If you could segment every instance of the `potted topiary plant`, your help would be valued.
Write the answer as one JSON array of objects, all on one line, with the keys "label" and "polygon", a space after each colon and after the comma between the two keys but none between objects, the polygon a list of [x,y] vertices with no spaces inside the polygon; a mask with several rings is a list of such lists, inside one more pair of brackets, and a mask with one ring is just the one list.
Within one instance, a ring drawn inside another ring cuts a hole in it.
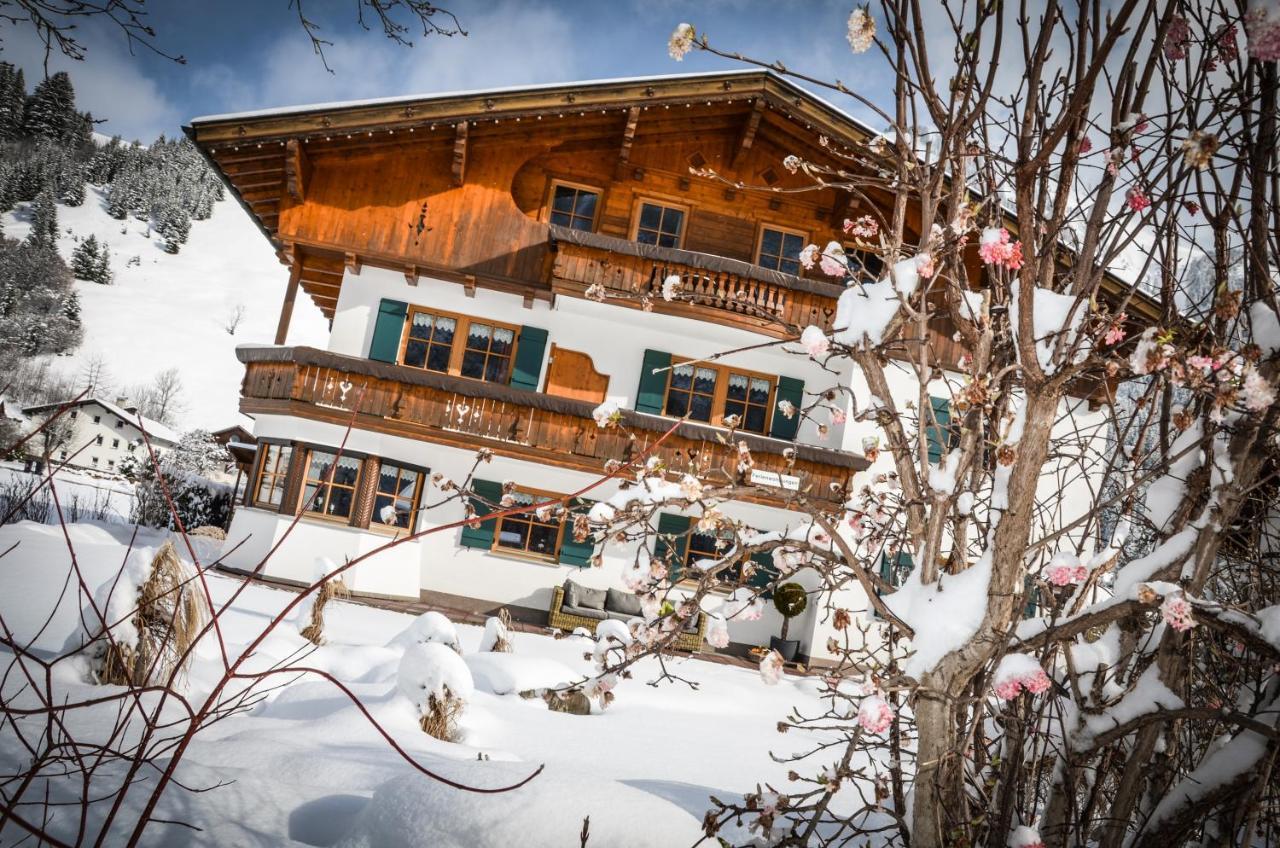
[{"label": "potted topiary plant", "polygon": [[803,586],[794,582],[789,582],[778,587],[773,596],[774,606],[783,617],[783,624],[779,637],[771,637],[770,647],[781,655],[786,662],[794,662],[800,646],[799,640],[791,640],[787,638],[790,620],[803,612],[807,606],[807,594]]}]

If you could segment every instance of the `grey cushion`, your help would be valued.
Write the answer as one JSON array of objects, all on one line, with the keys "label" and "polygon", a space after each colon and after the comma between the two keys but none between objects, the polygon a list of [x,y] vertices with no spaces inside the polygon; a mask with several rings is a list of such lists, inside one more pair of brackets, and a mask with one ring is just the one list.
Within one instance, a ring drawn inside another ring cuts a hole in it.
[{"label": "grey cushion", "polygon": [[577,592],[578,588],[577,584],[572,581],[567,579],[563,586],[563,594],[562,607],[573,607],[578,605],[578,597]]},{"label": "grey cushion", "polygon": [[605,607],[606,612],[613,612],[622,613],[630,617],[640,616],[642,612],[639,598],[633,594],[610,588],[607,592]]},{"label": "grey cushion", "polygon": [[627,613],[610,610],[605,609],[606,618],[628,622],[639,617],[638,615],[634,615]]},{"label": "grey cushion", "polygon": [[604,620],[607,616],[603,610],[576,606],[572,607],[565,605],[561,607],[561,612],[565,614],[598,620]]},{"label": "grey cushion", "polygon": [[600,589],[592,589],[581,586],[577,586],[577,598],[575,606],[584,607],[602,611],[605,609],[605,604],[607,596],[606,590]]}]

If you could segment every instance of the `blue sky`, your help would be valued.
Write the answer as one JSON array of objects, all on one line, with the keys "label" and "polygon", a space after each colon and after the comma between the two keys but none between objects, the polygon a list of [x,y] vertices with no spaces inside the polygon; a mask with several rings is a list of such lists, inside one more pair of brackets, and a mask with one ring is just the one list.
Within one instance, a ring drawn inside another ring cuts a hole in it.
[{"label": "blue sky", "polygon": [[[550,82],[726,69],[742,65],[695,52],[678,64],[667,56],[666,39],[676,24],[689,20],[721,47],[805,70],[825,79],[837,77],[874,96],[877,84],[887,92],[888,81],[874,52],[854,57],[843,37],[849,2],[756,2],[749,0],[570,2],[445,2],[469,32],[468,38],[417,37],[412,48],[395,45],[378,32],[362,30],[355,21],[355,0],[308,0],[307,14],[322,25],[322,35],[336,43],[326,50],[333,74],[326,73],[286,0],[160,0],[148,6],[162,48],[187,56],[188,65],[178,65],[142,51],[130,57],[122,36],[101,25],[91,25],[79,32],[89,52],[83,63],[53,57],[50,68],[71,70],[80,107],[108,120],[99,130],[148,140],[199,115],[314,102]],[[1,58],[24,66],[29,82],[42,76],[42,50],[31,32],[0,24]],[[836,103],[864,118],[854,103]]]}]

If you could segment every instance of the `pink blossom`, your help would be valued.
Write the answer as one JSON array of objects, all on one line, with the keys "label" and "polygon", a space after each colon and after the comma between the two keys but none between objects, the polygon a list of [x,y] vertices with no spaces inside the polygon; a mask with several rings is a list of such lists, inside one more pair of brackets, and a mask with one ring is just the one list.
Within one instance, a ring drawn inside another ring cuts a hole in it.
[{"label": "pink blossom", "polygon": [[843,228],[846,233],[862,239],[871,239],[876,237],[879,231],[878,224],[874,218],[870,215],[864,215],[854,220],[846,219],[844,222]]},{"label": "pink blossom", "polygon": [[1132,211],[1140,213],[1151,205],[1151,201],[1140,188],[1135,187],[1129,189],[1126,194],[1126,204]]},{"label": "pink blossom", "polygon": [[1055,565],[1050,564],[1045,573],[1046,579],[1055,586],[1064,586],[1073,584],[1083,581],[1089,575],[1084,565],[1073,565],[1065,563]]},{"label": "pink blossom", "polygon": [[1223,27],[1214,40],[1219,51],[1219,58],[1225,61],[1235,61],[1239,54],[1236,42],[1237,30],[1233,23]]},{"label": "pink blossom", "polygon": [[1006,228],[987,228],[983,232],[979,248],[979,252],[983,262],[990,265],[1004,266],[1010,270],[1018,270],[1023,262],[1022,247],[1020,242],[1012,241]]},{"label": "pink blossom", "polygon": [[1033,828],[1025,826],[1018,826],[1009,837],[1008,844],[1009,848],[1044,848],[1044,844],[1037,830]]},{"label": "pink blossom", "polygon": [[1192,614],[1191,604],[1180,594],[1174,594],[1166,597],[1161,606],[1161,614],[1164,621],[1176,630],[1183,633],[1195,626],[1196,622]]},{"label": "pink blossom", "polygon": [[847,261],[842,246],[836,242],[830,242],[822,253],[819,264],[822,271],[830,276],[842,277],[846,275],[848,271]]},{"label": "pink blossom", "polygon": [[830,342],[825,332],[820,328],[814,325],[808,325],[802,333],[800,339],[802,345],[810,356],[816,359],[827,354],[830,349]]},{"label": "pink blossom", "polygon": [[1186,56],[1186,45],[1189,39],[1190,33],[1189,27],[1185,18],[1179,15],[1173,17],[1166,32],[1163,47],[1164,54],[1169,61],[1183,60]]},{"label": "pink blossom", "polygon": [[706,633],[706,640],[708,644],[717,649],[722,649],[728,646],[729,642],[729,637],[727,625],[723,618],[719,616],[712,616],[709,621]]},{"label": "pink blossom", "polygon": [[1260,412],[1266,409],[1274,403],[1276,398],[1276,391],[1261,372],[1251,365],[1243,381],[1243,398],[1246,408],[1254,412]]},{"label": "pink blossom", "polygon": [[1145,132],[1149,126],[1149,122],[1145,114],[1140,114],[1134,126],[1134,131],[1137,133]]},{"label": "pink blossom", "polygon": [[846,413],[841,409],[832,409],[830,415],[830,420],[833,425],[840,425],[845,423],[846,419]]},{"label": "pink blossom", "polygon": [[781,679],[783,670],[784,661],[781,655],[775,650],[771,650],[760,662],[759,671],[763,682],[767,685],[777,685]]},{"label": "pink blossom", "polygon": [[1079,145],[1079,151],[1081,155],[1089,153],[1094,148],[1089,137],[1085,136],[1081,138]]},{"label": "pink blossom", "polygon": [[1003,657],[996,670],[993,683],[993,690],[998,697],[1004,700],[1013,700],[1024,690],[1032,694],[1039,694],[1050,688],[1051,682],[1039,662],[1029,655],[1011,652]]},{"label": "pink blossom", "polygon": [[920,277],[927,278],[932,277],[936,270],[934,258],[930,253],[924,253],[916,256],[916,269]]},{"label": "pink blossom", "polygon": [[893,712],[888,703],[879,695],[874,694],[864,697],[860,702],[858,714],[858,721],[862,728],[870,733],[881,734],[889,728],[893,721]]},{"label": "pink blossom", "polygon": [[808,244],[801,250],[798,258],[802,266],[806,269],[812,269],[817,262],[820,254],[820,248],[815,244]]},{"label": "pink blossom", "polygon": [[1104,343],[1110,345],[1117,344],[1126,337],[1126,332],[1120,322],[1126,317],[1122,314],[1117,319],[1117,323],[1111,325],[1108,329],[1104,337]]},{"label": "pink blossom", "polygon": [[1211,357],[1200,355],[1193,355],[1187,358],[1187,364],[1191,367],[1207,371],[1215,370],[1219,367],[1217,361]]},{"label": "pink blossom", "polygon": [[1193,216],[1197,215],[1200,209],[1200,207],[1198,203],[1194,201],[1184,201],[1184,208]]},{"label": "pink blossom", "polygon": [[1249,57],[1262,61],[1280,61],[1280,9],[1276,8],[1274,3],[1270,4],[1258,2],[1245,15],[1244,21],[1247,43],[1247,50]]}]

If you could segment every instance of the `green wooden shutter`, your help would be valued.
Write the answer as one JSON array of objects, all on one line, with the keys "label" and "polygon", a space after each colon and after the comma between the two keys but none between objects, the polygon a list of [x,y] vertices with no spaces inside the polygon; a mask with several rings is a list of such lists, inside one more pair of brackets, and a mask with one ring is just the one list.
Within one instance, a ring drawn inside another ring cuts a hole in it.
[{"label": "green wooden shutter", "polygon": [[[800,411],[803,405],[804,381],[788,377],[780,377],[776,393],[775,406],[772,412],[772,422],[770,433],[771,437],[792,441],[796,438],[801,420]],[[777,404],[783,401],[788,401],[796,408],[796,412],[790,419],[777,408]]]},{"label": "green wooden shutter", "polygon": [[663,414],[668,376],[666,370],[654,373],[655,369],[669,368],[671,364],[671,354],[653,350],[645,350],[635,406],[636,411],[659,415]]},{"label": "green wooden shutter", "polygon": [[772,551],[753,553],[750,558],[756,567],[748,585],[756,590],[763,590],[760,596],[767,599],[773,597],[772,584],[779,578],[779,572],[773,561]]},{"label": "green wooden shutter", "polygon": [[[477,496],[470,499],[477,515],[487,515],[496,508],[488,504],[498,504],[502,496],[502,483],[477,479],[472,481],[471,491]],[[496,529],[497,519],[464,526],[460,540],[461,544],[468,547],[488,549],[492,548]],[[490,503],[481,502],[481,498]]]},{"label": "green wooden shutter", "polygon": [[[882,553],[880,564],[880,579],[889,585],[896,588],[901,586],[914,567],[912,554],[901,550],[896,557],[896,565],[886,552]],[[878,612],[872,607],[872,615],[876,618],[880,617]],[[878,588],[876,592],[877,596],[883,596]]]},{"label": "green wooden shutter", "polygon": [[688,539],[686,535],[692,522],[690,517],[667,513],[659,513],[657,531],[659,535],[656,541],[654,554],[658,559],[668,558],[668,571],[673,581],[680,579],[680,572],[683,566],[687,550]]},{"label": "green wooden shutter", "polygon": [[951,424],[950,404],[948,399],[930,396],[930,400],[934,419],[937,423],[926,423],[926,435],[928,446],[928,462],[935,464],[939,463],[946,449],[950,446]]},{"label": "green wooden shutter", "polygon": [[386,299],[381,299],[368,358],[394,364],[397,360],[408,308],[407,303]]},{"label": "green wooden shutter", "polygon": [[586,541],[580,543],[575,541],[573,535],[573,516],[579,514],[585,514],[595,502],[577,497],[571,502],[569,512],[565,519],[565,525],[559,555],[559,563],[580,567],[587,567],[591,565],[591,559],[595,550],[595,541],[589,537]]},{"label": "green wooden shutter", "polygon": [[1028,619],[1036,617],[1039,612],[1040,606],[1040,591],[1039,587],[1031,577],[1024,578],[1024,608],[1023,615],[1024,619]]},{"label": "green wooden shutter", "polygon": [[510,381],[511,386],[536,392],[539,388],[541,370],[548,334],[547,330],[530,326],[521,326]]}]

